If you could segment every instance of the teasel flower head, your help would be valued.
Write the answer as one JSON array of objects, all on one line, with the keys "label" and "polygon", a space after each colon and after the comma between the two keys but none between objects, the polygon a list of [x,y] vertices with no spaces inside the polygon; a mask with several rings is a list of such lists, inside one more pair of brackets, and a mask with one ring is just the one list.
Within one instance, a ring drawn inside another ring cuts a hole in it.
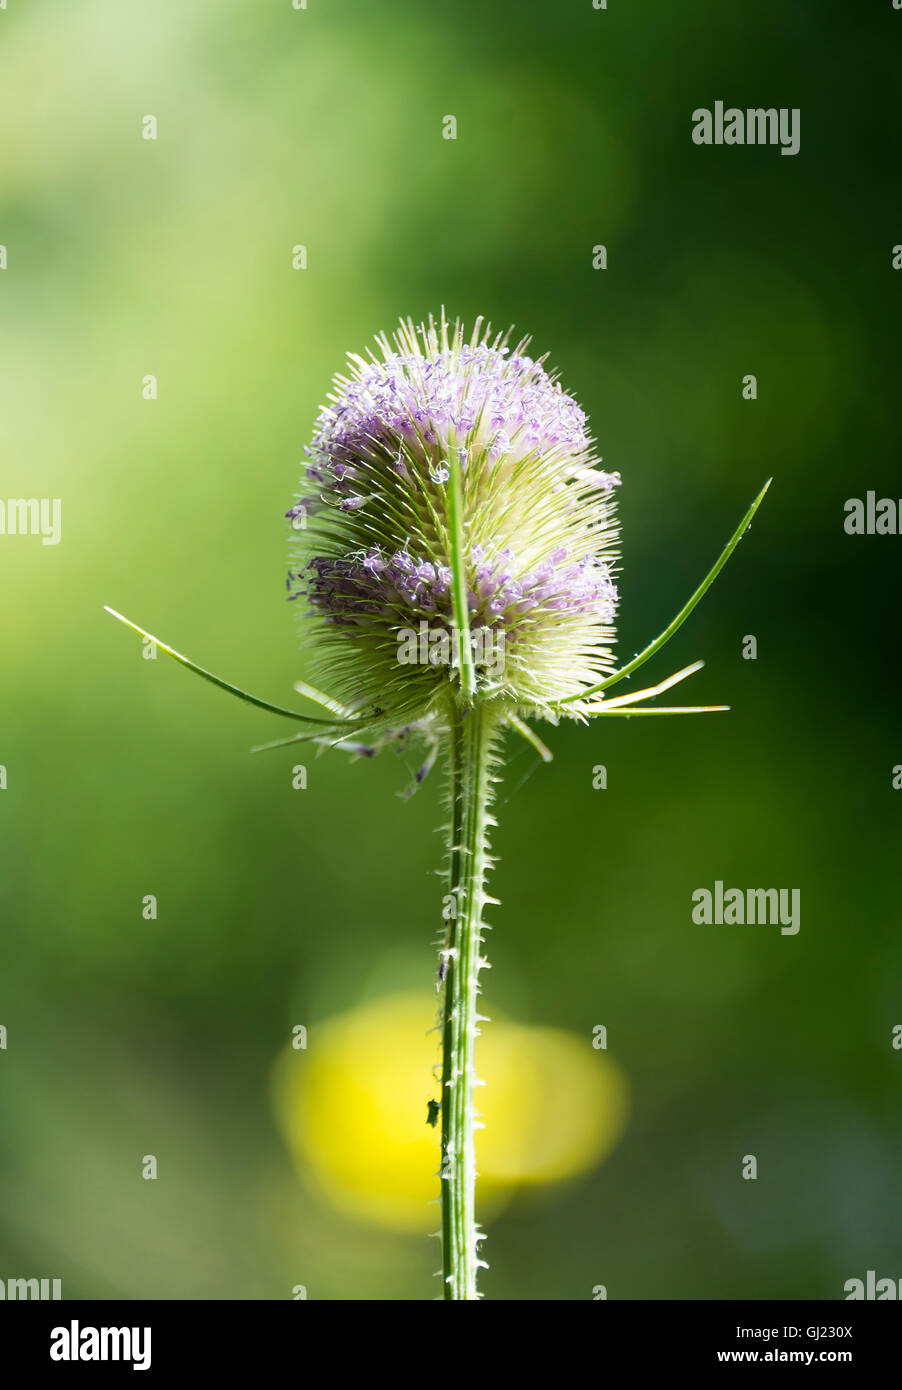
[{"label": "teasel flower head", "polygon": [[495,335],[478,319],[470,336],[443,316],[418,327],[408,320],[366,356],[350,355],[348,373],[339,374],[316,424],[300,496],[289,512],[296,539],[288,589],[305,610],[305,633],[322,658],[323,679],[359,708],[389,708],[405,717],[422,717],[446,701],[450,689],[467,701],[497,701],[512,710],[552,714],[565,702],[577,714],[581,697],[611,671],[617,597],[615,491],[621,477],[600,467],[584,412],[522,339],[510,347],[511,333]]},{"label": "teasel flower head", "polygon": [[316,718],[251,694],[207,671],[112,608],[108,611],[188,668],[241,699],[304,726],[296,735],[261,747],[310,741],[364,755],[424,738],[430,750],[415,782],[431,767],[450,720],[478,705],[531,742],[546,762],[552,755],[522,716],[548,719],[703,713],[725,706],[649,706],[646,702],[701,669],[698,661],[647,689],[609,698],[608,687],[628,678],[672,638],[710,587],[754,518],[771,481],[765,483],[705,578],[661,634],[614,671],[613,647],[618,600],[616,491],[621,475],[602,468],[582,409],[522,339],[510,347],[512,331],[494,335],[480,317],[467,337],[460,322],[449,323],[443,313],[418,327],[403,318],[392,339],[380,334],[366,356],[351,353],[317,419],[299,492],[287,513],[293,529],[288,595],[303,615],[303,643],[326,690],[298,680],[295,689],[327,713]]}]

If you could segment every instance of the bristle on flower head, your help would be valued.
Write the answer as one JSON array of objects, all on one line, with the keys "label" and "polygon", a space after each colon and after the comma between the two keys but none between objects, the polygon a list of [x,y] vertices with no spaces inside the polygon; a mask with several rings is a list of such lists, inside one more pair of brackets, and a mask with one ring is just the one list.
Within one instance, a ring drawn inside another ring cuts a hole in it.
[{"label": "bristle on flower head", "polygon": [[[358,700],[425,712],[460,686],[461,664],[453,595],[465,593],[477,699],[502,699],[513,706],[543,710],[594,685],[611,670],[617,592],[612,579],[616,531],[612,493],[620,475],[599,469],[585,414],[521,340],[513,350],[478,320],[469,339],[443,316],[417,328],[406,320],[392,339],[378,337],[378,354],[349,355],[349,373],[339,375],[316,424],[301,495],[289,512],[298,542],[289,584],[291,598],[306,597],[329,672]],[[455,587],[455,564],[464,577]]]}]

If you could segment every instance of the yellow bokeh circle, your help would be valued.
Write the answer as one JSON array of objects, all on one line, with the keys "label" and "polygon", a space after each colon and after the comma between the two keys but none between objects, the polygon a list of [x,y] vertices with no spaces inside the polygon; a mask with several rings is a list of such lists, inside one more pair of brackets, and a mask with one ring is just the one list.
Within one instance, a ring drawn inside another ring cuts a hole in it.
[{"label": "yellow bokeh circle", "polygon": [[[313,1180],[343,1212],[389,1227],[413,1232],[438,1228],[439,1129],[426,1124],[428,1100],[439,1098],[440,1031],[427,1032],[436,1012],[436,995],[402,994],[371,1002],[310,1028],[307,1049],[286,1048],[275,1063],[273,1093],[277,1116],[295,1165],[306,1181]],[[477,1108],[486,1127],[477,1133],[478,1200],[483,1213],[497,1207],[520,1186],[552,1183],[584,1173],[604,1159],[621,1137],[627,1114],[627,1085],[622,1072],[603,1050],[594,1050],[591,1037],[549,1028],[528,1028],[497,1019],[484,1025],[477,1046]]]}]

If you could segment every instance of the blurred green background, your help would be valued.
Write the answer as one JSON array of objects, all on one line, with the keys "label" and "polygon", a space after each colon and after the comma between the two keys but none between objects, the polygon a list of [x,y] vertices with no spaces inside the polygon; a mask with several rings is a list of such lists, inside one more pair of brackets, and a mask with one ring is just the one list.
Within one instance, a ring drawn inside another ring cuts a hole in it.
[{"label": "blurred green background", "polygon": [[[486,1011],[529,1033],[538,1079],[517,1065],[499,1086],[498,1125],[553,1132],[575,1116],[597,1130],[566,1141],[548,1179],[529,1181],[529,1130],[507,1188],[488,1209],[486,1296],[523,1299],[650,1298],[838,1298],[848,1277],[902,1276],[901,1065],[890,1036],[902,1017],[899,864],[898,538],[844,535],[845,498],[899,494],[898,287],[890,256],[902,234],[896,77],[902,18],[889,4],[615,1],[459,0],[458,4],[205,0],[45,2],[0,12],[0,353],[0,497],[61,497],[62,543],[0,536],[0,730],[2,865],[0,1276],[62,1277],[64,1297],[237,1298],[433,1298],[439,1249],[401,1199],[422,1181],[425,1106],[427,1074],[396,1134],[366,1119],[398,1096],[396,1076],[431,1024],[441,775],[404,802],[405,765],[247,750],[288,727],[207,687],[166,659],[142,660],[140,641],[101,611],[107,602],[217,672],[281,703],[307,669],[285,589],[286,523],[316,408],[343,356],[404,315],[439,311],[530,331],[589,414],[607,467],[623,473],[620,655],[630,657],[683,603],[767,475],[776,479],[759,518],[714,589],[648,678],[704,656],[691,697],[733,705],[729,715],[551,730],[552,765],[515,746],[501,796]],[[801,150],[694,147],[689,116],[715,102],[801,108]],[[713,883],[800,888],[802,931],[692,924],[690,892]],[[628,1097],[618,1142],[601,1142],[616,1095]],[[308,1049],[284,1055],[295,1024],[308,1027]],[[758,1156],[758,1181],[740,1179],[744,1154]],[[741,399],[744,374],[758,376],[758,401]],[[157,1155],[158,1180],[141,1178],[142,1155]],[[297,762],[308,763],[308,789],[291,788]],[[608,1027],[608,1052],[591,1048],[596,1024]],[[741,659],[745,635],[758,637],[758,660]],[[441,139],[445,115],[457,116],[458,140]],[[158,400],[141,398],[146,374],[158,377]],[[272,1079],[294,1069],[280,1102]]]}]

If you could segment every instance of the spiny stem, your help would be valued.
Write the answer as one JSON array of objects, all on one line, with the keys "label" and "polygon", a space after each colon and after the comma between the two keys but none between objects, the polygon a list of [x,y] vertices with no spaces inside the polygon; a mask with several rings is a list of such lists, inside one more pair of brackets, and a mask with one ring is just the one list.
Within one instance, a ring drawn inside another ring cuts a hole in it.
[{"label": "spiny stem", "polygon": [[484,883],[489,865],[488,830],[495,823],[487,810],[492,796],[496,715],[480,703],[467,710],[453,708],[450,736],[451,819],[449,837],[449,887],[455,906],[450,945],[447,953],[443,1013],[442,1136],[441,1196],[444,1298],[450,1300],[477,1300],[478,1235],[475,1219],[475,1040],[479,1033],[477,1007],[479,973],[485,963],[482,957],[482,909],[487,900]]}]

